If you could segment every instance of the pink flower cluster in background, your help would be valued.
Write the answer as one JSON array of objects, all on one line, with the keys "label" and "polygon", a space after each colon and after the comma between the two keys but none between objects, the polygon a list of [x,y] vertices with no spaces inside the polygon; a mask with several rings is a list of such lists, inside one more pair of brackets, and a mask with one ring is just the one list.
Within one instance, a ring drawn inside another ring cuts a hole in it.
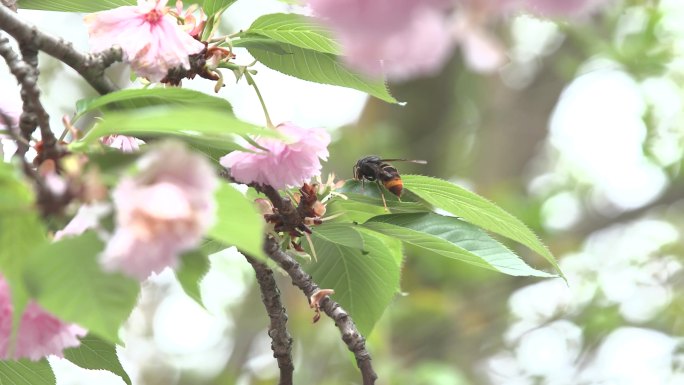
[{"label": "pink flower cluster in background", "polygon": [[169,8],[165,6],[169,0],[138,0],[138,6],[126,6],[87,15],[85,19],[90,37],[91,49],[95,52],[100,52],[115,46],[119,46],[123,49],[125,58],[139,76],[145,77],[151,81],[160,81],[165,77],[169,70],[175,67],[190,68],[189,55],[200,53],[205,48],[203,43],[195,39],[177,23],[174,17],[168,14]]},{"label": "pink flower cluster in background", "polygon": [[219,183],[209,162],[200,155],[192,153],[182,144],[175,142],[165,142],[142,157],[139,162],[140,169],[137,175],[123,177],[113,192],[113,198],[116,214],[116,228],[101,257],[101,262],[106,271],[119,271],[143,281],[153,272],[157,273],[166,267],[175,267],[180,253],[196,247],[215,219],[215,208],[214,191]]},{"label": "pink flower cluster in background", "polygon": [[65,323],[40,308],[38,304],[32,301],[28,304],[21,318],[13,354],[9,357],[13,309],[9,287],[3,276],[0,273],[0,359],[17,359],[28,358],[32,360],[39,360],[48,355],[63,356],[63,350],[72,347],[76,347],[80,345],[79,337],[85,336],[88,331],[76,325]]},{"label": "pink flower cluster in background", "polygon": [[498,69],[507,61],[505,48],[492,31],[492,25],[502,17],[522,12],[528,12],[543,17],[581,17],[604,5],[610,0],[358,0],[309,0],[308,4],[315,15],[331,28],[344,47],[345,60],[350,67],[370,76],[376,76],[384,72],[391,80],[405,80],[413,77],[434,75],[441,70],[445,62],[451,57],[453,48],[460,45],[467,67],[478,72],[490,72]]},{"label": "pink flower cluster in background", "polygon": [[329,134],[321,129],[310,129],[302,128],[288,122],[277,125],[276,130],[286,137],[286,141],[270,138],[260,138],[255,141],[268,151],[250,147],[255,152],[247,152],[235,151],[221,158],[220,162],[223,167],[230,168],[231,175],[236,181],[247,184],[252,183],[269,185],[277,189],[299,186],[308,181],[314,176],[319,175],[322,167],[319,159],[326,160],[329,154],[327,148],[331,139]]},{"label": "pink flower cluster in background", "polygon": [[448,0],[310,0],[309,4],[314,13],[328,23],[343,44],[345,59],[350,67],[372,76],[386,73],[390,78],[400,80],[413,76],[434,74],[441,69],[442,65],[450,56],[452,43],[448,32],[447,17],[443,7],[448,4]]}]

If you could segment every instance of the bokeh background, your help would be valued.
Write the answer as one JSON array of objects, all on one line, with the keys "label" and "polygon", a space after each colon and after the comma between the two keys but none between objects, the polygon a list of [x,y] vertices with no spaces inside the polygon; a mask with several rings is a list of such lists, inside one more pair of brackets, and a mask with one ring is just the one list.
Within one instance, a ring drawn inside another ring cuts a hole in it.
[{"label": "bokeh background", "polygon": [[[466,66],[459,50],[438,75],[389,85],[403,106],[390,105],[350,90],[299,81],[260,67],[256,78],[274,121],[329,129],[334,139],[325,171],[350,179],[353,162],[365,155],[428,160],[428,165],[395,164],[402,173],[421,173],[454,181],[496,202],[533,228],[556,255],[569,281],[509,277],[456,262],[407,255],[402,281],[403,294],[395,300],[367,340],[381,384],[408,385],[581,385],[673,385],[684,384],[684,351],[681,344],[684,331],[684,245],[680,236],[684,225],[683,126],[684,46],[684,1],[615,0],[594,14],[554,21],[519,15],[490,26],[506,49],[509,62],[497,71],[482,74]],[[127,345],[118,352],[136,384],[276,384],[278,372],[266,331],[268,321],[249,265],[233,249],[212,256],[212,267],[202,284],[204,308],[187,297],[168,271],[146,282],[141,300],[122,333]],[[289,313],[294,345],[295,383],[329,385],[360,383],[358,372],[336,329],[326,317],[313,326],[307,302],[282,274],[278,278]],[[77,75],[45,56],[41,60],[41,84],[54,127],[61,127],[60,116],[73,114],[75,99],[94,95]],[[87,51],[87,35],[79,14],[20,12],[41,28],[73,41],[76,47]],[[225,32],[245,28],[261,14],[301,9],[275,0],[239,0],[225,16]],[[264,123],[258,100],[248,85],[229,83],[218,94],[229,99],[238,117],[259,124]],[[60,385],[124,383],[111,374],[80,369],[61,359],[51,358]],[[0,69],[0,98],[15,98],[16,84]],[[534,267],[545,267],[544,261],[524,249],[517,250]],[[114,68],[111,75],[126,87],[129,76],[124,68]],[[194,80],[183,85],[212,93],[213,84]],[[239,63],[251,63],[248,53],[237,51]]]}]

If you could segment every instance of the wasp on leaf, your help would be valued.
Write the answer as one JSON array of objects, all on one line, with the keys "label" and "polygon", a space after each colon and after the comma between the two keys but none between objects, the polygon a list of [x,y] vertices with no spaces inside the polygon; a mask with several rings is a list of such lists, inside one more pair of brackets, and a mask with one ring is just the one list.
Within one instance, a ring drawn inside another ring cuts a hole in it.
[{"label": "wasp on leaf", "polygon": [[[366,180],[371,181],[375,181],[378,185],[382,184],[385,188],[398,197],[401,197],[403,190],[403,183],[397,169],[387,162],[404,161],[421,164],[426,164],[426,160],[390,159],[381,159],[379,156],[372,155],[361,158],[357,161],[353,168],[353,173],[354,179],[359,180],[363,183]],[[388,211],[384,195],[380,189],[384,207]]]}]

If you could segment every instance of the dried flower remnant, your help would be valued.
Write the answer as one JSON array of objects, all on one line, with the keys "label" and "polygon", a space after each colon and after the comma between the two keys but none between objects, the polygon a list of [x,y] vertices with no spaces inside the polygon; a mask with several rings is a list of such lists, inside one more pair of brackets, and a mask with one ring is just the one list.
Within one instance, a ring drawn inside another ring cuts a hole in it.
[{"label": "dried flower remnant", "polygon": [[213,223],[215,218],[215,208],[214,193],[218,182],[211,166],[202,156],[192,153],[181,144],[176,142],[165,142],[152,149],[139,160],[140,170],[137,175],[123,177],[112,194],[116,213],[116,229],[100,258],[105,270],[122,272],[143,281],[153,272],[157,273],[166,267],[175,267],[179,254],[197,246],[205,233]]},{"label": "dried flower remnant", "polygon": [[286,137],[286,141],[270,138],[261,138],[256,140],[257,144],[268,151],[264,151],[255,147],[249,147],[255,152],[247,152],[235,151],[221,158],[220,162],[223,167],[230,168],[230,176],[240,183],[268,185],[276,189],[284,189],[288,187],[299,186],[319,174],[322,167],[320,160],[326,160],[329,154],[327,148],[330,141],[330,135],[322,129],[308,129],[299,127],[291,123],[283,123],[274,128]]},{"label": "dried flower remnant", "polygon": [[334,294],[334,290],[330,289],[319,289],[312,294],[309,299],[310,308],[314,309],[315,313],[313,320],[313,324],[320,320],[321,315],[320,310],[321,306],[320,302],[325,298],[330,295]]},{"label": "dried flower remnant", "polygon": [[56,355],[62,357],[64,349],[80,345],[79,337],[85,336],[88,332],[77,325],[65,323],[42,309],[32,300],[27,306],[21,318],[13,354],[9,357],[10,347],[10,339],[12,328],[12,317],[13,309],[10,294],[10,289],[4,277],[0,274],[0,359],[19,359],[26,358],[36,361],[50,355]]},{"label": "dried flower remnant", "polygon": [[121,7],[88,15],[85,19],[90,37],[90,43],[93,51],[100,52],[119,45],[123,50],[126,59],[137,74],[154,82],[162,80],[172,68],[179,67],[186,69],[190,68],[189,56],[201,52],[205,48],[204,44],[197,40],[187,31],[177,24],[176,19],[169,14],[169,8],[165,6],[169,0],[138,0],[138,5]]}]

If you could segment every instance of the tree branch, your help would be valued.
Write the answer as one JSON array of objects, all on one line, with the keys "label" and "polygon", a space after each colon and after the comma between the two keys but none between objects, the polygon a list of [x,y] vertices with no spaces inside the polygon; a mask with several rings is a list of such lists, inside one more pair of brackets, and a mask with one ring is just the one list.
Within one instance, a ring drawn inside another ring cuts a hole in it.
[{"label": "tree branch", "polygon": [[286,311],[280,299],[280,293],[275,281],[272,270],[265,264],[249,256],[245,255],[245,257],[255,270],[256,276],[261,292],[263,302],[270,319],[270,324],[268,333],[272,340],[271,348],[280,368],[280,376],[279,385],[292,385],[294,366],[291,353],[292,349],[292,339],[287,330],[287,323],[288,317]]},{"label": "tree branch", "polygon": [[30,47],[44,52],[63,62],[75,70],[96,90],[101,94],[110,93],[118,89],[104,73],[105,69],[114,62],[122,60],[123,54],[121,48],[115,48],[96,54],[85,55],[74,49],[71,44],[61,39],[40,31],[34,26],[24,21],[7,6],[0,6],[0,29],[11,35],[22,45],[26,44]]},{"label": "tree branch", "polygon": [[17,11],[17,7],[16,4],[17,0],[0,0],[0,5],[3,5],[15,12]]},{"label": "tree branch", "polygon": [[[38,78],[37,61],[37,52],[29,47],[22,45],[23,60],[16,54],[12,48],[9,40],[3,36],[0,36],[0,54],[4,59],[13,75],[21,86],[21,95],[23,103],[23,112],[20,121],[20,126],[23,138],[28,142],[37,125],[40,129],[44,147],[50,151],[56,151],[56,139],[49,125],[49,116],[40,101],[40,92],[37,85]],[[18,143],[20,156],[26,153],[27,148],[26,144]]]},{"label": "tree branch", "polygon": [[[328,316],[334,320],[336,325],[340,331],[343,340],[349,349],[354,355],[358,366],[362,375],[363,385],[374,385],[377,376],[372,367],[370,353],[366,350],[364,337],[360,333],[356,327],[352,319],[342,307],[328,296],[324,296],[320,301],[320,307]],[[264,250],[271,259],[278,263],[279,266],[285,270],[292,279],[292,283],[300,289],[307,298],[311,298],[319,290],[319,286],[313,281],[312,277],[303,270],[298,262],[294,260],[291,256],[281,250],[276,240],[268,236],[264,246]]]}]

